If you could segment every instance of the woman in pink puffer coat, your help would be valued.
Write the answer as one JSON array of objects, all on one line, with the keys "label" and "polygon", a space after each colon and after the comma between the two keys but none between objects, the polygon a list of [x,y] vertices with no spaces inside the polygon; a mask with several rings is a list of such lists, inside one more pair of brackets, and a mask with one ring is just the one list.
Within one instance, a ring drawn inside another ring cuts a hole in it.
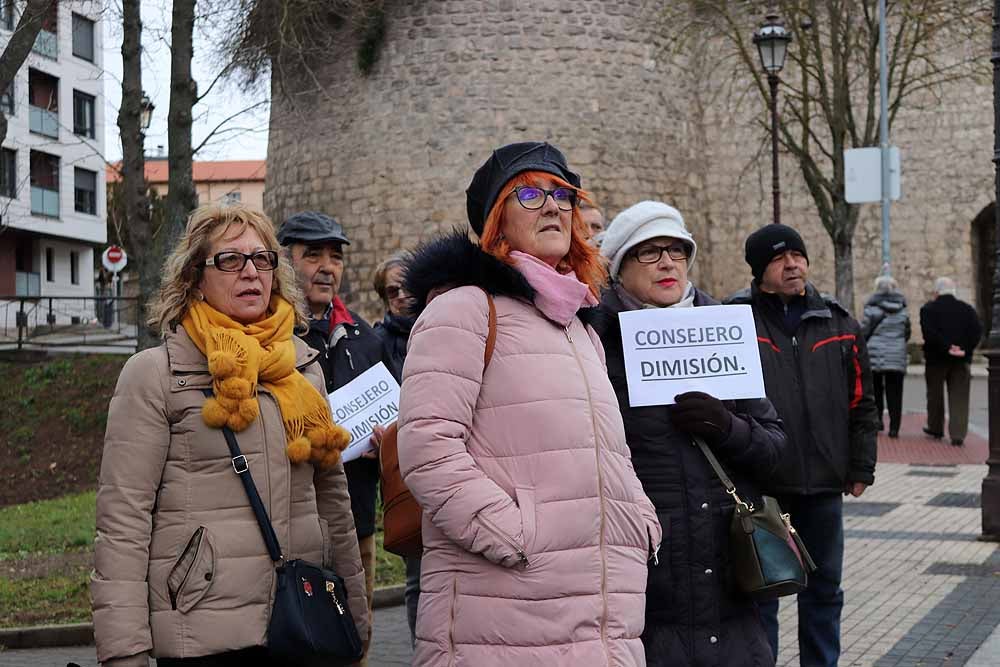
[{"label": "woman in pink puffer coat", "polygon": [[[554,146],[531,142],[499,148],[477,172],[468,191],[469,220],[480,238],[479,246],[457,233],[419,249],[408,269],[407,284],[421,314],[412,331],[404,371],[400,413],[399,458],[405,482],[424,509],[422,571],[414,666],[644,666],[642,633],[648,558],[655,557],[662,531],[632,467],[617,401],[606,374],[601,343],[579,316],[596,303],[597,288],[605,274],[578,215],[579,181]],[[494,295],[497,319],[495,348],[488,366],[484,364],[489,312],[485,291]],[[426,308],[427,297],[448,289]]]}]

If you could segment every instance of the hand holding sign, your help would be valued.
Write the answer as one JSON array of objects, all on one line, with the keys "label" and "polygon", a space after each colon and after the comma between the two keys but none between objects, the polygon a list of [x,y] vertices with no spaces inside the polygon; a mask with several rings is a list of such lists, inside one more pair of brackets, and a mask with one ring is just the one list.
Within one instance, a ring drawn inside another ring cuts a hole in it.
[{"label": "hand holding sign", "polygon": [[631,407],[674,404],[676,395],[688,392],[703,392],[718,399],[760,398],[765,395],[756,331],[751,308],[744,305],[672,309],[666,308],[641,310],[619,313],[629,397]]},{"label": "hand holding sign", "polygon": [[721,400],[703,392],[694,391],[680,394],[675,397],[676,403],[668,407],[669,416],[675,427],[686,433],[699,436],[711,443],[723,441],[729,436],[732,424],[732,415]]},{"label": "hand holding sign", "polygon": [[377,458],[377,447],[384,427],[398,418],[399,386],[382,362],[359,375],[351,382],[330,394],[329,399],[334,421],[349,431],[352,438],[342,456],[342,461],[347,462],[363,456],[367,458]]}]

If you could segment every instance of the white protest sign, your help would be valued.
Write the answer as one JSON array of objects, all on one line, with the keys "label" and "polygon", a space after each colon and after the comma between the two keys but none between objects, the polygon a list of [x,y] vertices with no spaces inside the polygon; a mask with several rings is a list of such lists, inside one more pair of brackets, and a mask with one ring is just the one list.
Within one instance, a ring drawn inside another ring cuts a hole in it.
[{"label": "white protest sign", "polygon": [[386,426],[397,420],[400,387],[382,362],[364,372],[351,382],[328,395],[334,422],[351,432],[352,439],[342,455],[342,460],[346,462],[358,458],[364,453],[371,450],[370,437],[376,425]]},{"label": "white protest sign", "polygon": [[722,400],[765,397],[765,392],[755,326],[751,307],[746,305],[646,309],[619,313],[629,399],[631,407],[673,404],[675,395],[690,391],[702,391]]}]

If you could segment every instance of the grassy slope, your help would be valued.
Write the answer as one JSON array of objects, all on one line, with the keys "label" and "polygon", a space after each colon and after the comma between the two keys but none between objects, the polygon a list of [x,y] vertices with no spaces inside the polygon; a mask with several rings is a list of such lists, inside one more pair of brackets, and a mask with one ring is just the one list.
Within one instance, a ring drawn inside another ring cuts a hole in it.
[{"label": "grassy slope", "polygon": [[[0,627],[90,620],[87,582],[92,564],[92,547],[94,532],[94,500],[108,403],[125,357],[118,355],[74,355],[28,364],[0,361],[0,572]],[[403,560],[382,551],[379,533],[376,572],[376,586],[402,583],[404,576]]]}]

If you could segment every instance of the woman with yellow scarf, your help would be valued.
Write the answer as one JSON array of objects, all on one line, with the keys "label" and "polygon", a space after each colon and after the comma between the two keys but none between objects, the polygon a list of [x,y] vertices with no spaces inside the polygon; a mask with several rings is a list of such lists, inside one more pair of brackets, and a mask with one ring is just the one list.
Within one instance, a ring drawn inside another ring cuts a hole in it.
[{"label": "woman with yellow scarf", "polygon": [[361,561],[340,454],[350,436],[332,421],[316,353],[292,334],[295,327],[305,323],[292,269],[280,252],[270,219],[251,207],[208,205],[193,211],[183,237],[166,263],[159,298],[151,307],[149,324],[161,330],[163,345],[137,353],[125,364],[110,404],[97,500],[97,535],[91,589],[98,660],[114,667],[146,665],[153,656],[161,667],[177,665],[271,664],[264,644],[275,588],[275,570],[223,435],[224,425],[235,433],[286,559],[300,558],[332,568],[346,581],[349,606],[360,635],[366,637],[369,622]]}]

